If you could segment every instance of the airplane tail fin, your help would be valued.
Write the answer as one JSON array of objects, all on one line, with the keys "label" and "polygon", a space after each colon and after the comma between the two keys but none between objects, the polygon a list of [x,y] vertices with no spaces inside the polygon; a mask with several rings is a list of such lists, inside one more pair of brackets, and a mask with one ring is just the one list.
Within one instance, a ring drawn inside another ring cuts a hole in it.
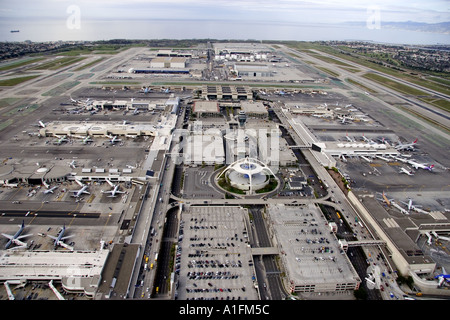
[{"label": "airplane tail fin", "polygon": [[414,144],[417,143],[418,139],[417,137],[413,142]]}]

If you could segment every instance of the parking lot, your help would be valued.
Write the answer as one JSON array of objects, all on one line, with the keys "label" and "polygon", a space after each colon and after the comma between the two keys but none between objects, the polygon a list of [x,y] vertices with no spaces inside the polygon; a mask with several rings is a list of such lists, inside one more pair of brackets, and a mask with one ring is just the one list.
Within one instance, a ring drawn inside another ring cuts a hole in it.
[{"label": "parking lot", "polygon": [[[254,265],[248,240],[248,235],[245,220],[248,213],[244,208],[224,207],[193,207],[183,213],[180,228],[180,240],[176,255],[176,271],[178,275],[178,299],[185,300],[195,299],[216,300],[258,300],[258,294],[254,286]],[[214,215],[209,214],[214,209]]]}]

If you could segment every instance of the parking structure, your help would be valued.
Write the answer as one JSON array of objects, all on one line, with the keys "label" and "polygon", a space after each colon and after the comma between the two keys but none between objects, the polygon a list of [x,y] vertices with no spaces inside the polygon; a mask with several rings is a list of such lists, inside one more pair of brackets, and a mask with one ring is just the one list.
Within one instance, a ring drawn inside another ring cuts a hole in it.
[{"label": "parking structure", "polygon": [[249,244],[246,223],[248,216],[247,210],[240,207],[191,207],[182,213],[180,225],[179,246],[176,251],[175,266],[177,277],[177,298],[181,300],[255,300],[259,298],[255,285],[256,281],[253,260]]}]

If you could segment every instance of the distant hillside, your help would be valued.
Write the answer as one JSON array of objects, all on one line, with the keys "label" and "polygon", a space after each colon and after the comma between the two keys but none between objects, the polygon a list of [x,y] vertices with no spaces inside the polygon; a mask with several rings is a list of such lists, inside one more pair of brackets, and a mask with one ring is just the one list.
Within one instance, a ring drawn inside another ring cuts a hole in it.
[{"label": "distant hillside", "polygon": [[[414,31],[423,32],[439,33],[446,34],[450,34],[450,22],[432,23],[426,23],[409,21],[403,22],[391,22],[382,20],[380,24],[381,28],[397,29]],[[343,24],[351,26],[365,26],[367,22],[347,22]]]},{"label": "distant hillside", "polygon": [[446,22],[430,24],[426,23],[414,22],[410,21],[404,22],[385,22],[381,21],[381,27],[387,28],[398,29],[409,30],[413,31],[426,32],[439,33],[450,34],[450,22]]}]

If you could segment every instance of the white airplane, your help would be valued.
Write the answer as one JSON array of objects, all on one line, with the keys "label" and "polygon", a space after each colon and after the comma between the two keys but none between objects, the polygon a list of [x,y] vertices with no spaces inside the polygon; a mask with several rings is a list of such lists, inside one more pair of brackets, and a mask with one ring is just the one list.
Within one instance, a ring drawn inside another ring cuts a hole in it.
[{"label": "white airplane", "polygon": [[409,150],[413,151],[414,149],[414,145],[417,143],[418,139],[416,138],[412,143],[404,144],[399,143],[395,148],[397,150]]},{"label": "white airplane", "polygon": [[347,138],[348,142],[354,142],[354,140],[347,135],[346,136],[346,140]]},{"label": "white airplane", "polygon": [[69,161],[68,164],[71,168],[75,169],[76,167],[76,160],[72,160],[69,164]]},{"label": "white airplane", "polygon": [[372,140],[368,138],[363,135],[362,137],[364,141],[370,144],[374,144],[375,142]]},{"label": "white airplane", "polygon": [[73,99],[70,95],[70,99],[73,104],[78,104],[79,102],[80,101]]},{"label": "white airplane", "polygon": [[352,123],[350,122],[354,119],[351,117],[344,116],[342,117],[338,116],[338,120],[339,119],[341,120],[341,124],[347,124]]},{"label": "white airplane", "polygon": [[407,205],[409,213],[412,210],[418,213],[428,214],[428,212],[419,208],[422,206],[413,205],[412,198],[411,200],[410,198],[408,203],[404,202],[401,202],[406,205]]},{"label": "white airplane", "polygon": [[163,89],[165,88],[161,88],[161,92],[168,93],[170,93],[171,92],[169,88]]},{"label": "white airplane", "polygon": [[76,198],[79,198],[83,193],[87,194],[91,194],[87,191],[85,190],[89,187],[87,185],[83,185],[81,189],[73,191],[71,191],[75,194],[71,195]]},{"label": "white airplane", "polygon": [[25,248],[29,245],[26,243],[19,240],[25,237],[30,236],[33,234],[21,235],[25,227],[24,222],[22,220],[22,224],[18,226],[20,227],[18,231],[13,235],[9,235],[4,233],[2,233],[3,236],[9,239],[9,240],[5,246],[5,249],[7,249],[13,244],[14,244],[18,247],[11,248],[14,249],[18,249]]},{"label": "white airplane", "polygon": [[434,167],[434,165],[430,165],[430,166],[423,164],[415,162],[411,160],[409,160],[408,163],[413,166],[416,170],[420,168],[425,170],[432,171]]},{"label": "white airplane", "polygon": [[151,88],[149,87],[143,87],[141,91],[139,91],[139,93],[143,93],[145,94],[151,92]]},{"label": "white airplane", "polygon": [[43,191],[44,194],[53,193],[54,190],[58,188],[58,186],[55,186],[51,188]]},{"label": "white airplane", "polygon": [[110,138],[110,143],[112,144],[116,144],[114,143],[118,142],[122,140],[117,138],[119,137],[115,136],[107,135],[108,138]]},{"label": "white airplane", "polygon": [[133,115],[135,115],[139,114],[139,109],[137,108],[135,108],[133,112]]},{"label": "white airplane", "polygon": [[396,208],[402,213],[406,215],[409,215],[409,211],[408,211],[404,209],[399,205],[393,201],[391,202],[394,207]]},{"label": "white airplane", "polygon": [[55,135],[55,137],[59,138],[54,142],[54,144],[58,144],[59,145],[63,143],[63,142],[67,142],[68,140],[66,135],[62,136]]},{"label": "white airplane", "polygon": [[409,199],[408,203],[402,201],[400,201],[408,207],[408,211],[409,211],[411,210],[413,206],[412,201],[412,199]]},{"label": "white airplane", "polygon": [[411,169],[411,171],[409,171],[406,169],[402,167],[401,167],[399,171],[399,173],[403,173],[408,175],[410,176],[414,175],[414,173]]},{"label": "white airplane", "polygon": [[66,229],[64,225],[62,230],[59,233],[57,237],[49,235],[48,236],[52,239],[54,240],[54,247],[60,246],[70,250],[72,251],[75,249],[63,242],[65,240],[72,237],[73,236],[69,236],[63,237]]},{"label": "white airplane", "polygon": [[107,179],[106,180],[113,188],[113,190],[107,191],[100,191],[103,193],[110,193],[111,195],[107,197],[116,197],[116,194],[125,193],[124,191],[120,191],[119,188],[120,187],[119,184],[114,185],[114,184]]},{"label": "white airplane", "polygon": [[75,101],[77,103],[82,103],[88,105],[90,105],[94,102],[89,98],[87,98],[87,99],[83,101],[84,100],[75,100],[71,98],[72,103],[73,102]]},{"label": "white airplane", "polygon": [[82,142],[83,144],[87,144],[91,142],[93,142],[93,140],[89,137],[91,136],[85,136],[87,137],[83,138]]}]

